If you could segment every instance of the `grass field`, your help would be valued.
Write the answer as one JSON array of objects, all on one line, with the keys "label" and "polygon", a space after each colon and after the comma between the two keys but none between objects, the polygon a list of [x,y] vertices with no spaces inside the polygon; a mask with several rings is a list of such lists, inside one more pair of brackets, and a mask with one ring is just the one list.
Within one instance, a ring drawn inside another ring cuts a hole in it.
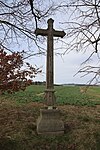
[{"label": "grass field", "polygon": [[[92,106],[99,105],[100,103],[100,87],[91,87],[85,92],[87,93],[81,93],[80,91],[80,87],[78,86],[73,87],[71,86],[55,86],[56,103],[59,105],[64,104],[76,105],[85,106],[83,105]],[[43,93],[45,89],[45,86],[41,85],[33,85],[29,87],[24,91],[17,92],[13,94],[7,94],[1,97],[1,100],[6,99],[13,100],[18,104],[25,104],[31,102],[44,102]],[[85,88],[84,86],[83,89]]]},{"label": "grass field", "polygon": [[56,104],[61,111],[62,113],[62,120],[64,121],[65,127],[65,134],[62,136],[41,136],[37,135],[36,130],[36,120],[38,117],[40,108],[44,106],[43,101],[44,103],[43,93],[45,89],[45,87],[44,86],[40,86],[36,85],[38,86],[31,86],[26,89],[26,91],[21,91],[11,95],[7,94],[1,96],[0,99],[0,150],[100,150],[100,93],[100,87],[90,87],[85,94],[80,92],[80,87],[76,86],[77,87],[65,86],[56,86],[55,89],[56,100]]}]

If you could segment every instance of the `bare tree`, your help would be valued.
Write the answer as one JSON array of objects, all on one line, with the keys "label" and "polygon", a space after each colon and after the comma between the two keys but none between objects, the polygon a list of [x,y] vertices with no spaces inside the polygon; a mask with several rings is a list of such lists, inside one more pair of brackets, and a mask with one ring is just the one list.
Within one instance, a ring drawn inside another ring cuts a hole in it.
[{"label": "bare tree", "polygon": [[[36,29],[39,24],[40,26],[42,21],[43,22],[48,15],[52,14],[53,10],[52,12],[54,6],[52,0],[50,0],[48,4],[46,4],[45,0],[0,0],[0,47],[10,51],[12,52],[16,50],[16,49],[18,50],[23,48],[25,53],[29,52],[28,54],[30,55],[34,55],[38,53],[39,52],[36,52],[35,44],[37,44],[37,42],[36,38],[34,34],[34,30]],[[31,54],[29,51],[29,50],[31,50]],[[25,45],[24,47],[21,45]],[[28,48],[28,49],[26,48],[27,46]]]},{"label": "bare tree", "polygon": [[[88,74],[92,74],[94,75],[92,79],[89,83],[90,83],[94,80],[95,80],[97,84],[99,82],[100,72],[99,54],[100,44],[100,1],[98,0],[77,0],[67,1],[60,2],[57,6],[53,3],[57,1],[49,0],[50,1],[44,0],[0,0],[0,45],[1,49],[2,47],[10,51],[23,50],[26,55],[27,53],[26,58],[30,56],[39,54],[45,52],[43,52],[41,47],[36,43],[42,39],[40,37],[38,40],[34,34],[34,30],[42,25],[44,21],[49,15],[54,14],[55,10],[57,10],[62,13],[63,12],[65,17],[64,20],[66,20],[61,22],[62,28],[66,31],[67,35],[67,40],[65,41],[66,47],[65,53],[73,50],[80,51],[87,51],[91,50],[90,56],[89,56],[85,62],[87,62],[96,55],[97,57],[98,62],[98,66],[95,66],[91,65],[85,66],[80,70],[79,71],[80,73],[84,73],[84,75]],[[41,51],[37,51],[35,45],[37,45],[40,50]],[[21,45],[26,45],[24,46]]]},{"label": "bare tree", "polygon": [[[64,2],[60,4],[57,8],[62,9],[63,12],[67,14],[66,21],[61,22],[66,30],[67,36],[66,45],[66,49],[65,53],[73,50],[80,51],[90,51],[91,49],[90,56],[82,64],[82,65],[84,64],[87,66],[83,66],[78,72],[79,73],[84,73],[84,75],[82,76],[92,74],[93,78],[89,81],[89,84],[95,81],[95,83],[99,83],[100,81],[100,56],[99,58],[100,52],[100,1],[98,0],[74,0],[69,2]],[[92,57],[97,56],[97,60],[98,62],[96,66],[90,65],[88,63],[88,66],[86,64]]]}]

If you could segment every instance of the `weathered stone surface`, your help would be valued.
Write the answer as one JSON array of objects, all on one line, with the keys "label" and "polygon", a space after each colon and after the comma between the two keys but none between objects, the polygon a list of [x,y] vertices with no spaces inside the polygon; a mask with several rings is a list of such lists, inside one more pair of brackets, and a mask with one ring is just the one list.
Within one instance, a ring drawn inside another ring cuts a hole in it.
[{"label": "weathered stone surface", "polygon": [[[54,20],[50,18],[47,23],[48,23],[48,28],[46,29],[37,29],[35,30],[35,34],[38,35],[47,36],[47,57],[46,74],[46,88],[45,93],[46,105],[51,106],[47,108],[50,108],[52,106],[54,106],[55,102],[55,98],[54,91],[55,93],[54,86],[54,58],[53,45],[54,47],[53,41],[53,37],[59,37],[63,38],[65,36],[65,32],[64,31],[60,31],[56,30],[53,28],[53,24]],[[60,111],[57,109],[41,109],[40,112],[40,116],[37,121],[37,133],[40,134],[55,134],[53,135],[62,134],[64,133],[64,125],[62,121],[61,119],[60,121]]]},{"label": "weathered stone surface", "polygon": [[53,106],[56,102],[56,98],[54,92],[56,91],[53,89],[46,89],[45,92],[45,98],[44,96],[45,100],[45,104],[47,104],[49,106]]},{"label": "weathered stone surface", "polygon": [[53,41],[53,37],[59,37],[63,38],[65,36],[65,32],[64,31],[60,31],[56,30],[53,28],[53,24],[54,20],[51,18],[50,18],[47,23],[48,23],[48,28],[46,29],[41,29],[37,28],[35,31],[35,33],[38,37],[38,35],[47,36],[47,57],[46,72],[46,86],[45,95],[46,103],[49,107],[50,104],[51,106],[54,105],[55,101],[54,88],[54,56],[53,52],[54,54],[53,49],[55,48],[53,48],[54,46]]},{"label": "weathered stone surface", "polygon": [[40,115],[37,121],[37,133],[39,134],[43,134],[48,135],[48,134],[52,135],[56,135],[63,134],[64,132],[64,124],[62,120],[60,119],[61,115],[60,114],[60,110],[56,109],[41,109],[40,111]]}]

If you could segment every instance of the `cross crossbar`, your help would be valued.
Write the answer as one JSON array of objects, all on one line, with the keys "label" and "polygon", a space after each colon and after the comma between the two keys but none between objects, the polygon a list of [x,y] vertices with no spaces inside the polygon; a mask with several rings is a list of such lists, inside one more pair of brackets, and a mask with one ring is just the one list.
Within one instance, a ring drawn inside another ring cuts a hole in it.
[{"label": "cross crossbar", "polygon": [[[37,28],[35,31],[36,36],[40,35],[44,36],[48,36],[49,32],[49,30],[47,29],[41,29]],[[61,37],[62,38],[66,35],[64,31],[58,31],[53,29],[53,36],[56,37]]]}]

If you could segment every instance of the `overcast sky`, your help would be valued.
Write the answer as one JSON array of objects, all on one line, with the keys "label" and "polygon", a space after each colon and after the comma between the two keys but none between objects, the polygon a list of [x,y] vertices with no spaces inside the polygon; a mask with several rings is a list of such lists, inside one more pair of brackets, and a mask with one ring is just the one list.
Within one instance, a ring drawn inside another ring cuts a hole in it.
[{"label": "overcast sky", "polygon": [[[80,77],[84,74],[80,74],[74,75],[83,67],[85,67],[82,64],[90,55],[92,52],[92,48],[90,49],[86,49],[88,50],[84,53],[85,52],[79,52],[79,53],[75,51],[71,51],[70,53],[65,53],[66,54],[61,57],[62,56],[55,56],[54,61],[54,83],[58,84],[75,83],[82,83],[86,84],[93,76],[89,75],[84,77]],[[62,22],[66,22],[67,19],[68,21],[69,16],[67,10],[65,13],[64,11],[62,12],[58,11],[55,15],[49,17],[48,19],[51,18],[55,19],[54,20],[54,29],[59,30],[63,30],[67,27],[62,26],[64,25],[60,23]],[[45,81],[46,79],[46,58],[45,56],[35,57],[33,63],[35,62],[37,65],[42,67],[43,73],[37,76],[34,80],[37,81]],[[87,65],[93,65],[97,66],[98,62],[97,54],[95,53],[93,57],[91,58],[89,62],[87,62]],[[60,49],[58,51],[59,53],[63,51],[64,52],[64,50],[61,42],[58,40],[57,44],[54,45],[55,49],[58,47],[60,47]],[[47,23],[46,23],[39,27],[43,28],[47,28]],[[58,5],[58,1],[61,3],[62,0],[61,0],[54,1],[57,2]],[[66,36],[64,40],[67,40],[67,32],[66,35]],[[45,46],[46,49],[46,43],[43,43]],[[65,2],[64,0],[63,3]],[[65,16],[66,13],[66,18]],[[66,30],[64,31],[66,32]]]},{"label": "overcast sky", "polygon": [[[88,57],[90,53],[89,52],[85,53],[82,52],[78,53],[73,51],[69,53],[64,55],[65,56],[59,57],[61,56],[55,56],[54,61],[54,83],[58,84],[75,83],[82,83],[86,84],[91,78],[91,76],[89,75],[84,77],[80,77],[83,75],[81,74],[74,75],[79,71],[79,70],[82,66],[82,64]],[[37,81],[45,81],[46,79],[46,58],[45,56],[41,56],[39,57],[35,57],[33,61],[33,58],[30,59],[31,63],[32,61],[36,63],[37,65],[42,67],[43,73],[38,75],[34,80]],[[91,64],[95,64],[98,62],[91,60]]]},{"label": "overcast sky", "polygon": [[[91,78],[91,76],[86,76],[82,78],[81,79],[82,74],[78,74],[75,76],[74,76],[79,70],[82,66],[81,65],[89,56],[91,54],[91,50],[88,50],[86,53],[82,52],[71,51],[70,53],[65,53],[62,57],[58,55],[56,56],[55,54],[54,63],[54,83],[58,84],[75,83],[87,83]],[[38,56],[40,57],[35,57],[29,58],[29,62],[32,64],[35,64],[42,69],[42,74],[38,75],[37,76],[34,80],[37,81],[45,81],[46,79],[46,56]],[[65,13],[63,10],[62,14],[59,10],[55,15],[50,16],[50,17],[46,19],[53,18],[54,20],[54,29],[58,30],[62,30],[61,31],[65,29],[61,22],[65,22],[67,17],[69,17],[67,13],[69,13],[66,11]],[[55,49],[58,47],[60,47],[58,51],[60,53],[66,51],[63,48],[62,43],[58,40],[59,41],[54,45]],[[38,25],[39,28],[47,28],[47,22],[41,23],[41,21]],[[26,48],[26,45],[23,39],[22,38],[21,49],[22,50]],[[94,57],[94,60],[90,60],[92,65],[98,63],[96,60],[98,59]],[[46,40],[44,44],[43,42],[43,46],[46,50],[47,44],[46,46],[47,42]],[[65,2],[62,0],[56,0],[54,1],[58,3],[57,4],[62,1]],[[67,34],[66,32],[66,36],[64,40],[67,40]],[[14,44],[13,42],[13,47],[17,47]],[[44,2],[48,3],[49,1],[47,0]],[[34,51],[35,49],[35,43],[33,49]],[[66,17],[65,15],[66,13]],[[34,32],[33,30],[32,32]]]},{"label": "overcast sky", "polygon": [[[56,56],[55,54],[54,59],[54,83],[58,84],[75,83],[85,84],[92,78],[91,75],[86,76],[84,77],[80,77],[83,75],[81,74],[74,75],[80,70],[78,69],[82,68],[82,66],[81,64],[90,56],[91,52],[91,50],[88,50],[88,51],[84,53],[85,52],[80,52],[72,51],[68,53],[64,53],[66,54],[62,56],[62,57],[58,55]],[[30,58],[30,61],[36,64],[42,68],[43,72],[42,74],[38,75],[37,76],[34,80],[37,81],[45,81],[46,79],[46,57],[44,56],[40,56],[38,57]],[[63,30],[60,27],[59,23],[59,19],[58,18],[53,16],[54,22],[54,28],[57,30]],[[65,50],[62,47],[62,43],[58,40],[57,44],[54,44],[54,46],[55,48],[60,47],[60,49],[56,52],[61,52]],[[94,54],[94,58],[90,60],[89,64],[93,64],[92,65],[99,63],[97,61],[96,54]],[[46,50],[46,44],[48,43],[44,43]],[[47,25],[48,24],[44,25],[47,26]],[[43,27],[46,28],[48,27]],[[65,39],[66,40],[67,36]]]}]

